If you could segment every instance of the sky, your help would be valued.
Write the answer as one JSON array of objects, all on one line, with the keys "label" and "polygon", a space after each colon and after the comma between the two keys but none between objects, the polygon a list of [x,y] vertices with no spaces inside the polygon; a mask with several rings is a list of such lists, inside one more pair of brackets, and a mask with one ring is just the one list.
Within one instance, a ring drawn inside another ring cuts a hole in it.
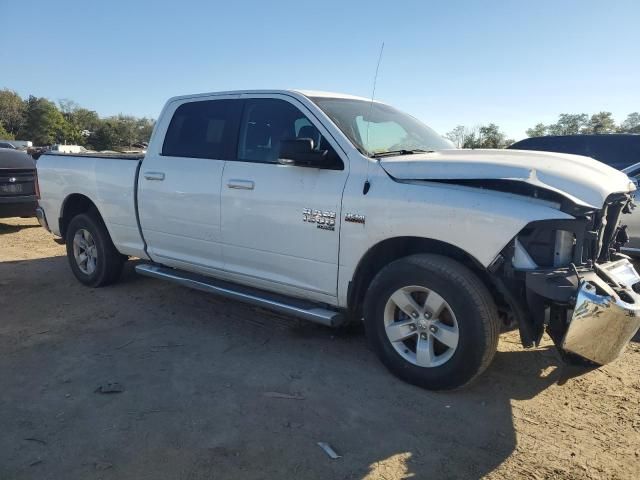
[{"label": "sky", "polygon": [[291,88],[334,91],[370,97],[381,44],[385,44],[377,81],[376,98],[414,115],[443,135],[458,125],[472,126],[494,122],[514,140],[526,137],[525,130],[540,122],[552,124],[560,113],[590,113],[610,110],[618,122],[640,108],[640,0],[435,1],[279,0],[174,1],[0,0],[0,87],[55,100],[70,99],[105,116],[121,113],[157,118],[165,101],[173,95],[238,89]]}]

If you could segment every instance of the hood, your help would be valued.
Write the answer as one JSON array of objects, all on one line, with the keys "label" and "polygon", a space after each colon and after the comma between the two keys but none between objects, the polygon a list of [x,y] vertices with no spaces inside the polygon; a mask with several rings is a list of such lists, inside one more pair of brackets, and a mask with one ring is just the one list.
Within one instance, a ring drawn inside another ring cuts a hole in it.
[{"label": "hood", "polygon": [[0,169],[35,169],[36,165],[35,162],[31,156],[25,152],[17,150],[0,148]]},{"label": "hood", "polygon": [[582,156],[549,152],[489,149],[479,150],[457,149],[384,158],[380,159],[380,165],[391,177],[400,180],[505,180],[525,182],[534,186],[556,192],[577,204],[589,207],[602,208],[606,198],[613,193],[627,193],[635,190],[635,186],[625,174],[601,162]]}]

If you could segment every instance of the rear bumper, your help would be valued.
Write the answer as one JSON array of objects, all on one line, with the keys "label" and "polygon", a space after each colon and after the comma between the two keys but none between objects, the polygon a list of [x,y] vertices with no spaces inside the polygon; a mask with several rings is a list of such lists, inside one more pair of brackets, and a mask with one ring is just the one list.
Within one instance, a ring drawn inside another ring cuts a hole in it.
[{"label": "rear bumper", "polygon": [[37,206],[37,201],[35,196],[25,196],[21,197],[0,197],[0,218],[19,217],[31,217],[35,215],[35,210]]},{"label": "rear bumper", "polygon": [[640,296],[632,287],[640,282],[640,277],[629,260],[623,259],[598,266],[598,275],[590,275],[580,282],[575,307],[561,345],[564,350],[577,354],[598,364],[606,364],[618,358],[640,327]]},{"label": "rear bumper", "polygon": [[40,207],[38,206],[35,210],[35,214],[37,218],[40,225],[46,230],[50,232],[50,231],[44,210]]}]

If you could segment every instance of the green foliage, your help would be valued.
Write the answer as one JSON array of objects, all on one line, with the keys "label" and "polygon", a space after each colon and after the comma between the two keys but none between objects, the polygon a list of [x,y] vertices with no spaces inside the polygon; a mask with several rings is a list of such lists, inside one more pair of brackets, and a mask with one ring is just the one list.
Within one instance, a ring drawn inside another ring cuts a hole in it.
[{"label": "green foliage", "polygon": [[456,147],[461,148],[464,144],[467,136],[469,132],[467,128],[462,125],[458,125],[451,131],[446,134],[445,137],[453,142]]},{"label": "green foliage", "polygon": [[8,89],[0,90],[0,128],[12,135],[15,136],[22,126],[24,122],[25,103],[17,93]]},{"label": "green foliage", "polygon": [[470,128],[460,125],[455,128],[444,136],[452,141],[458,148],[504,148],[514,142],[512,139],[506,139],[506,135],[502,132],[496,124],[490,123],[491,124]]},{"label": "green foliage", "polygon": [[62,143],[70,133],[69,128],[63,116],[57,108],[55,104],[47,99],[30,96],[26,102],[25,122],[19,132],[19,137],[30,139],[37,145],[49,145],[55,143]]},{"label": "green foliage", "polygon": [[626,120],[618,127],[611,113],[603,111],[590,116],[584,113],[578,114],[560,114],[556,123],[548,125],[539,123],[532,128],[526,130],[526,134],[531,137],[550,135],[602,134],[615,133],[640,133],[640,113],[636,112],[629,114]]},{"label": "green foliage", "polygon": [[499,128],[496,124],[491,123],[488,125],[479,127],[479,132],[480,148],[503,148],[505,145],[506,136],[501,132]]},{"label": "green foliage", "polygon": [[583,133],[588,124],[589,120],[588,114],[560,114],[558,121],[554,124],[548,126],[547,129],[549,135],[574,135]]},{"label": "green foliage", "polygon": [[526,130],[526,133],[528,137],[536,137],[543,136],[547,135],[548,127],[542,123],[538,123],[532,128]]},{"label": "green foliage", "polygon": [[11,133],[4,129],[3,125],[0,122],[0,140],[11,140],[15,139],[15,136]]},{"label": "green foliage", "polygon": [[90,138],[90,143],[94,150],[110,150],[120,143],[115,123],[110,119],[105,119],[101,123]]},{"label": "green foliage", "polygon": [[102,121],[89,140],[94,149],[99,150],[105,150],[117,148],[123,149],[130,148],[136,144],[149,141],[154,124],[153,120],[145,118],[136,118],[131,116],[119,115],[118,116],[110,117]]},{"label": "green foliage", "polygon": [[634,112],[629,114],[625,120],[617,130],[621,133],[640,133],[640,113]]},{"label": "green foliage", "polygon": [[0,138],[31,140],[37,146],[50,145],[56,143],[79,144],[91,149],[105,150],[128,149],[135,145],[149,141],[155,123],[152,119],[121,115],[101,119],[96,112],[82,107],[73,101],[66,99],[60,100],[57,105],[45,98],[31,96],[25,101],[15,92],[5,89],[0,91]]},{"label": "green foliage", "polygon": [[586,129],[586,133],[599,134],[614,133],[617,129],[616,123],[612,116],[612,112],[601,112],[592,115],[589,121]]}]

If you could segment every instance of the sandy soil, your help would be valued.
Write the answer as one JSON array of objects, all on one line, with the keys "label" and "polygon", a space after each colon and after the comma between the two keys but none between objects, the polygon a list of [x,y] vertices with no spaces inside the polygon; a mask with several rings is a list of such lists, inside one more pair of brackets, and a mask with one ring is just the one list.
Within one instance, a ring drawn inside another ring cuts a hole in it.
[{"label": "sandy soil", "polygon": [[[566,478],[640,478],[640,338],[636,337],[620,361],[590,372],[564,366],[548,343],[536,350],[522,351],[515,333],[503,334],[495,362],[481,379],[464,391],[436,394],[407,385],[388,374],[368,349],[362,332],[337,332],[133,274],[130,264],[118,285],[93,291],[78,284],[70,273],[63,248],[32,220],[0,219],[0,479],[50,478],[55,479],[253,479],[276,478],[327,479]],[[124,391],[110,394],[96,393],[97,386],[117,381]],[[326,441],[343,457],[333,461],[316,444]],[[294,398],[279,398],[271,392],[286,394]]]}]

